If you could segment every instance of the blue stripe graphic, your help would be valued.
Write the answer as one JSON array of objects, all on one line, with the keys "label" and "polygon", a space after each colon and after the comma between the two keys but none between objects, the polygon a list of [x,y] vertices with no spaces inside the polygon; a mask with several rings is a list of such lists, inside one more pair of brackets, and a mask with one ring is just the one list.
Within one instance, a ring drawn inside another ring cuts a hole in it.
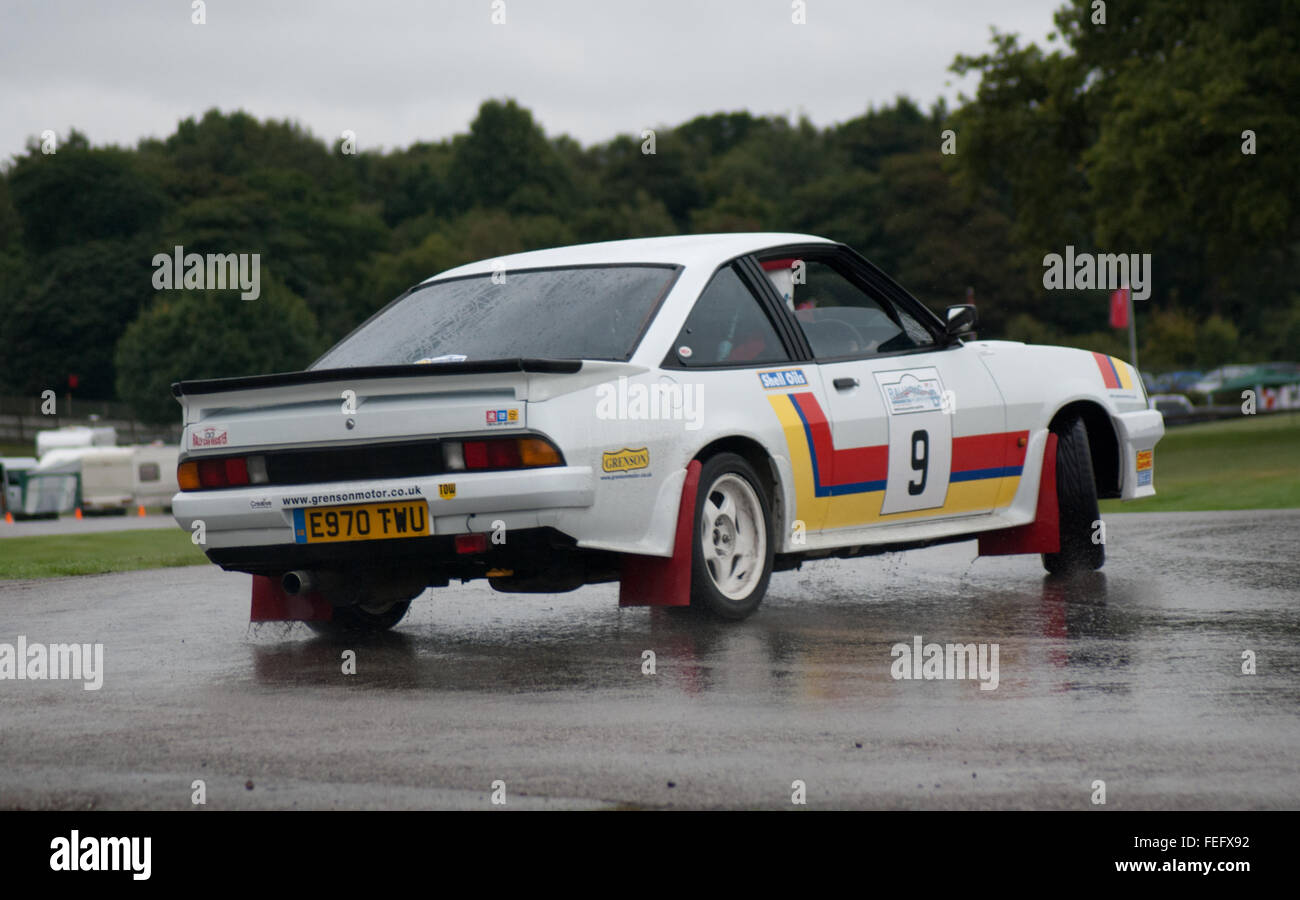
[{"label": "blue stripe graphic", "polygon": [[820,480],[819,470],[816,450],[810,426],[799,404],[791,393],[790,399],[803,425],[813,470],[815,495],[819,497],[840,496],[859,493],[867,493],[885,490],[887,482],[882,480],[839,485],[823,486]]},{"label": "blue stripe graphic", "polygon": [[1023,466],[1007,466],[963,471],[950,473],[950,482],[961,482],[1003,477],[1018,476],[1022,474]]}]

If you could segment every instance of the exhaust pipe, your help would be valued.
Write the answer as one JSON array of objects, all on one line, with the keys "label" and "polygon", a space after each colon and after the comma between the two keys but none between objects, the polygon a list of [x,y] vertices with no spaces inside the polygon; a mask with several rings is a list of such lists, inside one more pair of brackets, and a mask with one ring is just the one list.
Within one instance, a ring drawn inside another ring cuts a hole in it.
[{"label": "exhaust pipe", "polygon": [[293,596],[315,590],[316,586],[315,580],[310,572],[303,570],[288,571],[282,576],[281,583],[286,594]]},{"label": "exhaust pipe", "polygon": [[341,572],[331,569],[316,570],[293,570],[284,573],[281,578],[281,586],[286,595],[291,596],[317,592],[324,594],[336,605],[351,605],[363,602],[371,603],[409,600],[419,594],[428,583],[429,578],[419,575],[407,575],[396,578],[369,579],[358,574]]}]

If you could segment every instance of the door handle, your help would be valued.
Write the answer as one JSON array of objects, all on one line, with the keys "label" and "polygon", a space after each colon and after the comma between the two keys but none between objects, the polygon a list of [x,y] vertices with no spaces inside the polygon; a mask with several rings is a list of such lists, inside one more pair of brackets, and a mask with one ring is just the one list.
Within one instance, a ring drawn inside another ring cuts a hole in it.
[{"label": "door handle", "polygon": [[858,387],[860,383],[858,379],[854,377],[841,377],[833,380],[833,386],[838,390],[847,390]]}]

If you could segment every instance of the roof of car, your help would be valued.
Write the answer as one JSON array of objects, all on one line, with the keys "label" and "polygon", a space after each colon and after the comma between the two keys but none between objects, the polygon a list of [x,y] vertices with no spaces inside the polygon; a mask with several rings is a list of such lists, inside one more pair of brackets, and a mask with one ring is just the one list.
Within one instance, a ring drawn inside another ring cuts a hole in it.
[{"label": "roof of car", "polygon": [[563,266],[626,263],[656,263],[689,266],[694,265],[716,266],[733,257],[787,244],[834,243],[823,237],[797,233],[756,232],[667,236],[584,244],[524,252],[469,263],[435,275],[426,281],[492,272],[499,267],[509,270]]}]

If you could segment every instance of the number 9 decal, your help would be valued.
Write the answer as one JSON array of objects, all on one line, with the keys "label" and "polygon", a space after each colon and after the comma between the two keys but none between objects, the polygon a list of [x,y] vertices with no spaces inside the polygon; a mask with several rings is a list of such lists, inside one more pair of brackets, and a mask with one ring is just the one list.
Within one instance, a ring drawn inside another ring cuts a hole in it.
[{"label": "number 9 decal", "polygon": [[938,371],[933,366],[913,369],[873,373],[881,390],[888,421],[889,463],[881,514],[942,509],[947,499],[951,467],[953,416],[945,410],[942,401],[944,390]]},{"label": "number 9 decal", "polygon": [[912,469],[920,473],[920,482],[908,482],[908,494],[914,496],[922,494],[925,489],[929,456],[929,434],[924,430],[913,431],[911,441]]}]

